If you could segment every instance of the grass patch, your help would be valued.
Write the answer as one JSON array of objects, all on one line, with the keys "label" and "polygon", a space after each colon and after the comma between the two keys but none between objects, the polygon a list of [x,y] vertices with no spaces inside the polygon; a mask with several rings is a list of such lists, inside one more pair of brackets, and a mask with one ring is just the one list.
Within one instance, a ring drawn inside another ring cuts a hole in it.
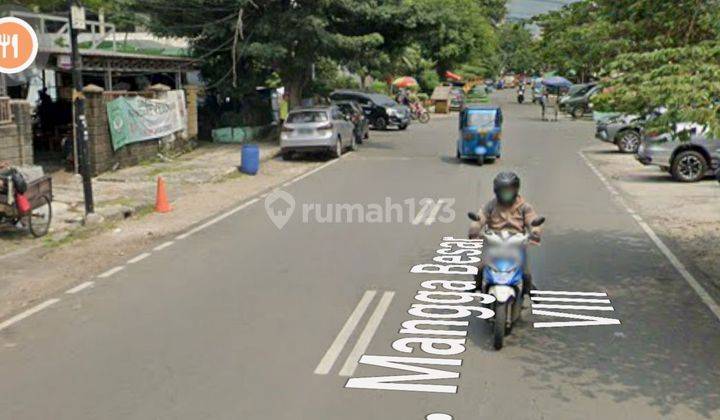
[{"label": "grass patch", "polygon": [[81,240],[87,239],[99,233],[106,231],[115,227],[117,223],[115,222],[103,222],[103,223],[90,227],[82,226],[69,232],[67,235],[59,239],[55,239],[51,237],[47,237],[43,239],[44,246],[51,249],[54,249],[74,243]]},{"label": "grass patch", "polygon": [[192,170],[193,168],[186,167],[174,165],[175,166],[161,167],[153,168],[147,173],[147,177],[151,179],[163,174],[174,173],[184,172]]}]

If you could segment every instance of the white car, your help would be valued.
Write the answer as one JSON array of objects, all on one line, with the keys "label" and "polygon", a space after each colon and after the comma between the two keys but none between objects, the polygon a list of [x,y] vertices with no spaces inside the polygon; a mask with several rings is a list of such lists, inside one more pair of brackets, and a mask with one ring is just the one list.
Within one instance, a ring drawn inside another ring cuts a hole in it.
[{"label": "white car", "polygon": [[295,152],[328,152],[335,158],[340,157],[345,150],[355,150],[356,144],[355,128],[353,123],[347,115],[342,112],[338,106],[333,106],[305,108],[296,109],[290,112],[282,128],[280,141],[282,158],[286,160],[290,159]]}]

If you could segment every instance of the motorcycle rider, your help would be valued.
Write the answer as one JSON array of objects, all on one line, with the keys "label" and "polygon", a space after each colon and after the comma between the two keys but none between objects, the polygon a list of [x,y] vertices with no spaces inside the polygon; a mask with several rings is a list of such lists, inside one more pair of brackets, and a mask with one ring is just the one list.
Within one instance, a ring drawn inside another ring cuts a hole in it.
[{"label": "motorcycle rider", "polygon": [[521,81],[518,85],[517,93],[518,103],[522,103],[524,101],[525,91],[525,85],[524,81]]},{"label": "motorcycle rider", "polygon": [[[532,227],[531,223],[539,217],[531,205],[519,194],[520,188],[520,178],[513,172],[500,172],[493,181],[494,198],[487,203],[478,213],[480,220],[471,223],[469,234],[470,239],[476,239],[480,237],[484,226],[494,231],[506,231],[523,234],[528,231],[530,232],[530,242],[534,244],[540,244],[541,227]],[[534,287],[526,253],[524,260],[523,273],[523,293],[528,294]],[[483,268],[480,267],[480,274]]]}]

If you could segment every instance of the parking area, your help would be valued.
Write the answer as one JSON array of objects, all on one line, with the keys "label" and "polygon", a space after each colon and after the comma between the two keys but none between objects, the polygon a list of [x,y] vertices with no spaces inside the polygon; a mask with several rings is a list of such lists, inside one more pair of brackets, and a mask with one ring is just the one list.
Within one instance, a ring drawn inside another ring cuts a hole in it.
[{"label": "parking area", "polygon": [[695,266],[698,271],[705,273],[707,278],[711,280],[716,291],[720,289],[720,246],[713,246],[709,244],[720,244],[720,187],[716,181],[709,177],[705,180],[695,183],[683,183],[674,181],[670,175],[658,167],[641,165],[632,154],[621,154],[614,145],[598,142],[585,150],[585,154],[616,188],[620,190],[633,207],[649,222],[658,233],[666,238],[673,247],[673,251]]}]

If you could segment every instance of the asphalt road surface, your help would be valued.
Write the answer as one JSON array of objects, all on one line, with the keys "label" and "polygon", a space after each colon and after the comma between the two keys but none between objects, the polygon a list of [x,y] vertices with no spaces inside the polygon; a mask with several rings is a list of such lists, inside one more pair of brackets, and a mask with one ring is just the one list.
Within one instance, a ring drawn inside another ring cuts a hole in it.
[{"label": "asphalt road surface", "polygon": [[[436,118],[428,125],[413,125],[406,131],[373,132],[371,141],[338,161],[281,188],[295,200],[293,215],[280,230],[267,214],[264,196],[234,209],[158,246],[101,276],[78,279],[77,293],[58,296],[44,309],[0,331],[0,419],[386,419],[472,419],[591,419],[720,418],[720,321],[578,153],[592,138],[590,122],[543,123],[537,106],[513,104],[510,92],[495,97],[505,110],[503,158],[485,167],[455,161],[456,117]],[[491,180],[499,170],[516,170],[523,179],[522,193],[548,219],[542,245],[530,252],[537,285],[546,292],[597,292],[612,310],[557,310],[561,312],[605,318],[605,325],[539,327],[537,323],[578,321],[572,318],[533,314],[529,307],[500,352],[493,350],[488,324],[476,316],[442,320],[457,324],[417,327],[436,331],[436,335],[401,333],[401,323],[422,318],[407,311],[422,303],[415,297],[428,280],[471,281],[472,275],[411,273],[413,266],[433,263],[442,248],[443,237],[464,238],[469,224],[465,214],[491,197]],[[456,354],[433,355],[402,339],[451,338],[463,343]],[[374,224],[335,216],[335,209],[358,203],[368,219],[375,212]],[[274,213],[292,210],[277,203],[267,203]]]}]

